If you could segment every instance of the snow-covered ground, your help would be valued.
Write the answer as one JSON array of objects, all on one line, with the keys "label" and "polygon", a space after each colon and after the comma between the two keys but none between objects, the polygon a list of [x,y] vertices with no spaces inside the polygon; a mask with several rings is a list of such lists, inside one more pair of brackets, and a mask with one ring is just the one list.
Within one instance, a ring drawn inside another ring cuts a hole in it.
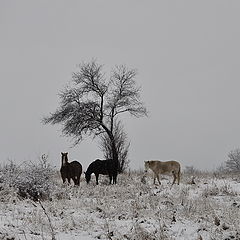
[{"label": "snow-covered ground", "polygon": [[63,186],[59,177],[51,199],[39,202],[28,199],[21,199],[12,188],[0,188],[0,239],[7,240],[22,239],[26,240],[35,239],[80,240],[106,239],[113,240],[151,240],[155,239],[198,240],[208,240],[212,239],[221,240],[240,239],[240,177],[207,175],[200,175],[195,178],[195,184],[190,184],[191,176],[183,175],[180,185],[175,185],[171,188],[171,178],[163,179],[161,186],[153,184],[153,180],[149,174],[143,182],[143,173],[126,173],[118,176],[118,185],[108,185],[108,179],[100,174],[100,184],[96,187],[94,176],[89,186],[82,178],[80,187]]}]

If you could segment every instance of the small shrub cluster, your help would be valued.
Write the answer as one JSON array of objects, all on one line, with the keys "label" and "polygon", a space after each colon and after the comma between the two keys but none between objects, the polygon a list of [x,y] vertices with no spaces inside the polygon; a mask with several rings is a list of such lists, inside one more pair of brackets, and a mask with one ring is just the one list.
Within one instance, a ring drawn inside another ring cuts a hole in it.
[{"label": "small shrub cluster", "polygon": [[205,197],[223,195],[232,196],[236,196],[237,194],[231,187],[230,185],[226,183],[222,185],[218,185],[215,183],[208,187],[208,186],[204,189],[202,195]]},{"label": "small shrub cluster", "polygon": [[19,167],[11,161],[11,162],[3,167],[0,172],[0,191],[9,188],[14,188],[16,191],[19,197],[24,198],[29,198],[35,201],[39,199],[44,200],[51,199],[51,193],[55,185],[53,176],[54,172],[50,165],[48,162],[48,158],[46,155],[42,155],[41,159],[36,163],[31,162],[29,163],[25,163],[20,167]]}]

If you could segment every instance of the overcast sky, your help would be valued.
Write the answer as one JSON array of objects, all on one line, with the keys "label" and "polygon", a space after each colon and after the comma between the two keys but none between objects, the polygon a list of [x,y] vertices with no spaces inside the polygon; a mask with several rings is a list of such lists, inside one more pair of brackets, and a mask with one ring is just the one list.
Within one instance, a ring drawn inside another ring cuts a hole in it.
[{"label": "overcast sky", "polygon": [[205,0],[195,1],[176,1],[104,0],[34,1],[0,0],[0,77],[1,81],[0,94],[1,121],[0,128],[0,158],[3,163],[10,159],[19,163],[36,159],[43,153],[47,153],[52,164],[60,167],[60,151],[69,151],[69,160],[78,159],[85,169],[95,158],[103,158],[96,141],[88,140],[73,148],[71,140],[61,136],[61,126],[42,125],[41,119],[57,108],[59,101],[58,94],[71,79],[72,72],[76,71],[79,63],[96,58],[100,64],[104,64],[107,71],[116,65],[125,64],[129,67],[138,69],[137,83],[142,87],[142,98],[149,112],[149,117],[139,119],[122,116],[131,145],[130,153],[131,169],[138,169],[143,166],[143,161],[154,159],[165,160],[174,159],[180,161],[185,166],[192,166],[202,169],[214,169],[227,159],[228,152],[240,146],[240,26],[240,1]]}]

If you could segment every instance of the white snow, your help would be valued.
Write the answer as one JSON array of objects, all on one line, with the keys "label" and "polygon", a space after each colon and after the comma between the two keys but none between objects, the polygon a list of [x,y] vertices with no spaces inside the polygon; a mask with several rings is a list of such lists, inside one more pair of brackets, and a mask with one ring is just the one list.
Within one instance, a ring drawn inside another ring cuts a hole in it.
[{"label": "white snow", "polygon": [[[96,187],[94,177],[88,186],[82,178],[80,187],[63,186],[59,178],[51,200],[40,201],[47,212],[44,212],[39,202],[35,202],[29,199],[20,199],[13,189],[0,189],[0,239],[6,240],[15,239],[35,239],[80,240],[107,239],[115,240],[134,239],[138,240],[147,239],[197,240],[201,238],[205,240],[216,239],[240,239],[240,187],[239,178],[230,176],[218,177],[211,175],[197,177],[195,185],[189,184],[188,176],[184,176],[179,186],[175,185],[171,188],[170,179],[162,180],[162,185],[153,185],[151,176],[146,177],[146,184],[141,182],[142,173],[127,173],[119,176],[117,185],[107,185],[105,176],[100,175],[100,184]],[[216,216],[221,221],[218,226],[215,221]]]}]

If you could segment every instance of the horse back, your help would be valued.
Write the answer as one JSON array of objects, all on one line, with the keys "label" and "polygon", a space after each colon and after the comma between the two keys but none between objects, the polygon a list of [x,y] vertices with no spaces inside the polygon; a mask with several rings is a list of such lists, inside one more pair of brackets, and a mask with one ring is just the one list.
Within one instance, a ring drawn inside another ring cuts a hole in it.
[{"label": "horse back", "polygon": [[161,165],[163,166],[160,168],[162,168],[164,172],[173,172],[178,173],[180,170],[180,166],[179,162],[175,161],[168,161],[164,162],[160,162],[162,163]]},{"label": "horse back", "polygon": [[71,167],[82,168],[82,165],[77,161],[73,161],[69,163]]},{"label": "horse back", "polygon": [[150,168],[151,166],[152,170],[157,172],[158,173],[163,173],[161,174],[174,172],[176,173],[179,173],[180,171],[180,163],[176,161],[172,161],[174,160],[170,161],[150,161],[151,163]]},{"label": "horse back", "polygon": [[91,173],[95,173],[105,175],[109,175],[109,174],[117,172],[118,166],[116,162],[111,159],[103,160],[98,159],[96,160],[90,164],[87,170],[87,172]]},{"label": "horse back", "polygon": [[60,171],[62,175],[65,175],[69,177],[81,175],[82,173],[82,165],[77,161],[73,161],[71,162],[66,165],[61,167]]},{"label": "horse back", "polygon": [[73,161],[69,163],[71,168],[77,170],[79,173],[79,170],[82,174],[82,165],[77,161]]}]

